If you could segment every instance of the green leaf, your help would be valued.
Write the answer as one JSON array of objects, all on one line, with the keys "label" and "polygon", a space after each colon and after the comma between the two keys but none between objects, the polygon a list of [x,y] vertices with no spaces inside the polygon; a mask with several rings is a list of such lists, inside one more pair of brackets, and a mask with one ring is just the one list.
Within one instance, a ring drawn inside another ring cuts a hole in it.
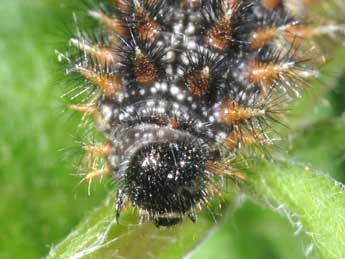
[{"label": "green leaf", "polygon": [[344,173],[345,165],[345,140],[344,136],[345,128],[345,118],[331,118],[318,121],[299,128],[289,134],[290,144],[289,155],[294,160],[306,163],[311,166],[329,174],[336,179],[342,182],[345,182],[345,177]]},{"label": "green leaf", "polygon": [[[123,212],[119,223],[116,222],[114,216],[114,194],[110,194],[103,205],[90,214],[68,237],[58,245],[52,249],[47,259],[84,258],[112,258],[116,257],[125,258],[177,258],[184,255],[190,251],[209,234],[212,229],[214,222],[218,220],[223,213],[226,206],[220,206],[219,201],[215,201],[210,205],[209,210],[204,211],[198,215],[197,225],[187,219],[181,224],[177,226],[168,228],[157,228],[151,222],[147,222],[141,225],[138,224],[138,215],[134,209],[128,209]],[[229,206],[229,200],[223,202]],[[229,198],[233,196],[228,193]]]},{"label": "green leaf", "polygon": [[296,165],[292,162],[275,162],[274,164],[263,162],[255,165],[255,171],[249,179],[248,191],[256,200],[258,196],[262,200],[267,201],[277,210],[287,214],[286,215],[296,227],[304,231],[311,240],[313,246],[320,258],[331,259],[341,259],[345,258],[345,197],[344,186],[340,183],[322,174],[313,172],[310,168]]}]

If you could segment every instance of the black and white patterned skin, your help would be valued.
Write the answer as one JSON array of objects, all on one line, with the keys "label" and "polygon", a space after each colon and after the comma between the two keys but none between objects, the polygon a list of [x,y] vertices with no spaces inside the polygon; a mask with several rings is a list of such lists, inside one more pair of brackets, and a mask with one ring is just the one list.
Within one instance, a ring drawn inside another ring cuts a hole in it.
[{"label": "black and white patterned skin", "polygon": [[[91,10],[90,15],[100,20],[106,30],[105,41],[96,42],[94,46],[106,47],[112,54],[113,59],[103,62],[84,47],[93,42],[81,37],[74,39],[72,43],[80,48],[84,54],[73,62],[73,68],[98,87],[103,77],[110,78],[117,77],[118,89],[110,94],[100,90],[96,102],[96,107],[99,114],[98,127],[112,147],[107,159],[112,176],[119,186],[116,208],[119,217],[123,201],[128,200],[140,210],[141,215],[148,216],[158,226],[168,226],[180,222],[186,214],[195,221],[194,211],[197,205],[203,205],[211,194],[210,186],[215,176],[209,166],[209,162],[216,163],[236,153],[246,143],[245,136],[237,136],[237,142],[230,146],[225,144],[233,133],[252,134],[252,138],[270,143],[269,133],[271,122],[276,120],[275,116],[286,103],[298,96],[303,79],[314,75],[314,70],[309,69],[301,60],[301,52],[288,37],[273,37],[258,47],[253,46],[254,34],[264,28],[280,28],[301,23],[301,16],[297,16],[285,1],[281,1],[272,8],[263,7],[263,1],[189,0],[182,1],[162,0],[114,0],[112,6]],[[120,26],[113,31],[106,23],[104,17],[116,20]],[[256,73],[265,73],[268,78],[258,81]],[[90,72],[99,76],[93,81]],[[279,72],[270,71],[275,64]],[[265,65],[252,68],[251,64]]]}]

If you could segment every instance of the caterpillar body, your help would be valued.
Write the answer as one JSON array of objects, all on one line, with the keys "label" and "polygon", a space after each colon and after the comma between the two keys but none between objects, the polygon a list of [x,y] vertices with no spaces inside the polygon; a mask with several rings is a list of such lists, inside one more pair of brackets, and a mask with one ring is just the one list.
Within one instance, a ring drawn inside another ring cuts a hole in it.
[{"label": "caterpillar body", "polygon": [[181,222],[186,215],[195,222],[195,208],[203,205],[213,193],[216,179],[226,177],[243,180],[244,176],[223,159],[235,155],[243,147],[254,145],[265,145],[271,143],[270,133],[271,123],[277,121],[287,103],[299,96],[307,78],[318,76],[318,71],[312,67],[306,53],[314,38],[326,34],[338,34],[344,28],[336,24],[315,25],[308,23],[308,11],[313,1],[299,0],[180,0],[113,0],[89,11],[90,16],[96,19],[106,31],[98,42],[94,42],[80,32],[69,43],[80,50],[81,56],[69,59],[69,71],[84,76],[84,83],[95,87],[96,92],[93,103],[71,105],[70,109],[94,115],[98,129],[103,133],[107,143],[102,145],[84,146],[85,150],[105,157],[107,162],[105,167],[87,174],[83,180],[90,180],[96,176],[109,175],[119,184],[115,205],[118,218],[125,199],[139,209],[141,217],[147,217],[158,226],[169,226]]}]

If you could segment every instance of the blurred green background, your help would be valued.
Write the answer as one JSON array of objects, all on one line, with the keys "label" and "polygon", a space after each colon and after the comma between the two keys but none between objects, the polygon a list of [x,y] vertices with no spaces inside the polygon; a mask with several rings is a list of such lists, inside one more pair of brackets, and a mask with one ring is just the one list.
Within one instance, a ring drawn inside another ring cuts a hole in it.
[{"label": "blurred green background", "polygon": [[[0,8],[0,130],[0,259],[31,259],[44,257],[52,246],[62,240],[80,221],[87,214],[102,201],[112,187],[109,183],[95,183],[92,187],[92,195],[88,196],[86,184],[78,185],[80,178],[72,175],[77,172],[73,166],[80,155],[77,151],[78,127],[80,116],[66,112],[63,101],[60,97],[65,90],[61,85],[62,74],[53,51],[68,42],[68,31],[73,31],[71,3],[58,0],[12,0],[1,2]],[[246,201],[243,206],[225,221],[216,232],[196,253],[193,258],[212,258],[259,259],[294,259],[305,258],[304,254],[309,244],[301,234],[297,234],[286,218],[250,201]],[[341,173],[345,165],[343,156],[345,151],[340,148],[330,149],[333,153],[327,154],[337,161],[336,169],[316,162],[315,155],[325,153],[322,144],[314,141],[319,137],[318,132],[309,132],[305,142],[297,145],[313,145],[314,153],[299,153],[297,149],[290,154],[303,161],[315,162],[316,167],[331,172],[339,180],[345,179]],[[334,89],[316,112],[325,117],[343,115],[345,92],[340,87]],[[82,1],[73,1],[76,7]]]}]

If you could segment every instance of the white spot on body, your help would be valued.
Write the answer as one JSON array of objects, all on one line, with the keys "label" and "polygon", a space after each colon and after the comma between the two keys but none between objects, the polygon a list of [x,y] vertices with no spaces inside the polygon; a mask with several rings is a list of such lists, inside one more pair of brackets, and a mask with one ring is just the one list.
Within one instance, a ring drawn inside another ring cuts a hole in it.
[{"label": "white spot on body", "polygon": [[185,30],[185,34],[187,35],[191,35],[195,34],[196,29],[193,23],[189,23],[187,26],[187,28]]},{"label": "white spot on body", "polygon": [[101,106],[102,111],[101,111],[103,118],[107,121],[109,121],[111,118],[113,113],[112,112],[112,107],[108,105],[103,105]]},{"label": "white spot on body", "polygon": [[144,94],[145,96],[146,90],[145,89],[140,89],[139,94],[143,96]]},{"label": "white spot on body", "polygon": [[166,82],[162,82],[164,83],[161,83],[161,90],[164,92],[168,90],[168,86]]},{"label": "white spot on body", "polygon": [[180,90],[176,85],[172,85],[170,89],[170,93],[174,96],[176,96],[180,91]]},{"label": "white spot on body", "polygon": [[151,86],[150,91],[152,94],[156,94],[157,92],[157,88],[156,87],[152,87]]},{"label": "white spot on body", "polygon": [[185,95],[181,93],[180,92],[177,96],[177,100],[182,101],[185,99]]}]

